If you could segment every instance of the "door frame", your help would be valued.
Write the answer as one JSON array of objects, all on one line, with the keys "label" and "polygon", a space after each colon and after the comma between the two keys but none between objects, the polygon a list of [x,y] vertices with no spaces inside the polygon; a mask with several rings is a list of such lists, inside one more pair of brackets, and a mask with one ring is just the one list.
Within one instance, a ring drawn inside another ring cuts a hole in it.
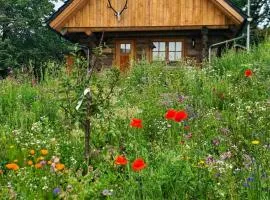
[{"label": "door frame", "polygon": [[120,45],[124,43],[130,43],[131,45],[130,61],[135,60],[136,58],[136,44],[134,39],[119,39],[115,40],[115,63],[120,69],[120,53],[121,55],[120,49]]}]

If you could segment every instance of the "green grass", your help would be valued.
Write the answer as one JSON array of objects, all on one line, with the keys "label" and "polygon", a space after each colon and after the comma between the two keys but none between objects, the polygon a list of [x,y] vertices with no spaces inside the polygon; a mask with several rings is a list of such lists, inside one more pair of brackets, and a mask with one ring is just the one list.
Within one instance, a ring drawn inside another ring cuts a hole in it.
[{"label": "green grass", "polygon": [[[101,108],[102,112],[93,117],[91,146],[92,152],[89,166],[83,160],[83,131],[77,123],[72,124],[66,120],[64,112],[60,107],[62,99],[60,82],[65,73],[60,73],[56,76],[47,76],[46,82],[33,87],[27,81],[7,80],[0,82],[0,199],[7,199],[46,199],[182,199],[269,199],[270,193],[269,167],[270,145],[270,42],[266,41],[258,47],[254,47],[251,53],[240,53],[228,52],[223,58],[214,60],[211,66],[200,69],[182,64],[176,68],[164,67],[161,63],[151,64],[143,62],[136,64],[128,74],[123,75],[110,102],[109,109]],[[27,165],[28,159],[37,164],[41,149],[48,149],[49,154],[43,157],[47,162],[54,156],[59,157],[61,163],[65,164],[65,170],[60,172],[52,172],[48,163],[41,170]],[[189,115],[187,120],[178,123],[164,119],[165,113],[172,108],[178,110],[185,110]],[[139,157],[145,160],[147,167],[139,172],[134,172],[131,166],[132,162]],[[113,161],[117,155],[125,155],[129,163],[125,167],[116,166]],[[93,84],[107,84],[106,72],[95,75]],[[143,119],[143,129],[132,128],[129,124],[132,118]],[[17,171],[7,170],[6,163],[14,163],[14,159],[21,168]],[[101,192],[106,189],[113,190],[112,195],[105,197]],[[254,74],[250,77],[245,77],[245,69],[251,69]],[[61,192],[57,195],[52,194],[55,188],[59,188]],[[32,148],[36,151],[35,155],[28,154]],[[260,144],[252,144],[256,139]]]}]

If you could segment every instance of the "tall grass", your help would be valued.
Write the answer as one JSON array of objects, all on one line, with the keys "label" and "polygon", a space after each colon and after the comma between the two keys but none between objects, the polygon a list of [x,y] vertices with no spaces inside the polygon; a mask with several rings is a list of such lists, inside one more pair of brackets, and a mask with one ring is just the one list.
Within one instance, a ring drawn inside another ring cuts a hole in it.
[{"label": "tall grass", "polygon": [[[64,124],[65,115],[60,106],[62,102],[60,81],[63,74],[59,72],[59,76],[47,76],[45,83],[33,86],[26,82],[20,83],[16,80],[5,80],[0,83],[0,183],[0,198],[5,199],[12,198],[14,194],[19,199],[135,199],[269,199],[269,175],[270,113],[270,56],[269,40],[257,47],[249,53],[241,52],[237,54],[229,52],[220,59],[214,60],[213,64],[202,69],[183,65],[171,68],[158,63],[151,64],[144,62],[136,64],[129,73],[123,76],[111,100],[109,109],[99,108],[103,112],[92,119],[92,152],[89,166],[83,160],[83,133],[78,124]],[[49,163],[41,169],[26,165],[28,160],[38,163],[37,159],[41,156],[40,149],[48,149],[50,153],[43,158],[48,161],[57,156],[65,166],[65,171],[52,172]],[[188,114],[188,119],[180,123],[166,120],[164,116],[168,109],[185,110]],[[139,172],[133,172],[131,164],[138,157],[145,159],[147,167]],[[95,83],[107,85],[106,72],[95,75],[91,88],[95,90]],[[125,155],[128,160],[128,166],[118,166],[113,162],[117,155]],[[131,118],[143,119],[143,129],[130,128]],[[21,168],[16,172],[6,169],[6,164],[16,162]],[[245,69],[251,69],[254,74],[250,77],[245,77]],[[36,151],[35,155],[28,155],[31,148]],[[57,195],[53,193],[55,188],[61,189]]]}]

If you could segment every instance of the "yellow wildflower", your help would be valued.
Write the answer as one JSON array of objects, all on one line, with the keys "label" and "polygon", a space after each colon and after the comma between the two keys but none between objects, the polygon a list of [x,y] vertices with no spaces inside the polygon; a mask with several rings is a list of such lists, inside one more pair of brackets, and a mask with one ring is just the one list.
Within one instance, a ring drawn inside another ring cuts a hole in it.
[{"label": "yellow wildflower", "polygon": [[42,149],[41,151],[41,155],[46,156],[48,154],[48,150],[46,149]]},{"label": "yellow wildflower", "polygon": [[35,150],[31,149],[33,150],[30,150],[29,154],[30,152],[30,155],[34,155],[35,154]]},{"label": "yellow wildflower", "polygon": [[255,145],[261,144],[260,143],[260,141],[256,140],[253,140],[251,143]]},{"label": "yellow wildflower", "polygon": [[198,164],[200,165],[204,165],[205,163],[205,161],[201,160],[201,162],[200,160]]},{"label": "yellow wildflower", "polygon": [[40,156],[42,157],[37,158],[37,162],[44,160],[44,157]]}]

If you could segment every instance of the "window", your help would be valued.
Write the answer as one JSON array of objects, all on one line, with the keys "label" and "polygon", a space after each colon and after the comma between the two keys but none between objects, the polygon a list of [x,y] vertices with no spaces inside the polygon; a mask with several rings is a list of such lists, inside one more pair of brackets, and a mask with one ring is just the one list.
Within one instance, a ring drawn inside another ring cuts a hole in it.
[{"label": "window", "polygon": [[131,44],[127,43],[128,44],[121,44],[120,47],[120,52],[122,53],[129,54],[131,51]]},{"label": "window", "polygon": [[152,51],[152,55],[153,61],[167,61],[171,62],[176,61],[180,61],[182,57],[182,42],[178,41],[167,41],[165,42],[153,42],[154,47]]},{"label": "window", "polygon": [[181,59],[182,55],[182,43],[180,42],[169,42],[169,61],[179,61]]},{"label": "window", "polygon": [[153,60],[158,60],[162,61],[165,60],[166,56],[166,43],[164,42],[153,42],[154,47],[153,50]]}]

